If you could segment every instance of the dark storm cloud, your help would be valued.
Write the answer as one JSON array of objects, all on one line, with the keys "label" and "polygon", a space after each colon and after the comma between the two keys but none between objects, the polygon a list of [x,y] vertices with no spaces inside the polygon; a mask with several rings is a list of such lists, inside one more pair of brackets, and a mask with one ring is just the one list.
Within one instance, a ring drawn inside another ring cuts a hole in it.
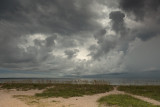
[{"label": "dark storm cloud", "polygon": [[[44,61],[50,56],[50,52],[53,51],[55,44],[55,39],[57,39],[57,36],[54,36],[56,32],[60,36],[68,36],[65,38],[71,38],[71,36],[76,34],[80,32],[86,32],[91,31],[102,26],[95,20],[99,17],[97,13],[93,12],[90,8],[93,1],[83,1],[77,0],[79,1],[71,0],[34,0],[1,0],[0,3],[0,59],[1,67],[5,66],[6,67],[13,66],[13,63],[26,63],[26,66],[32,62],[41,63],[42,59]],[[25,49],[18,46],[22,44],[25,45],[31,41],[27,41],[28,35],[33,35],[37,33],[41,33],[45,35],[47,39],[43,40],[35,39],[34,42],[34,46],[27,46]],[[78,42],[70,43],[67,47],[74,47],[70,45],[74,45]],[[15,68],[18,64],[14,64]],[[58,48],[63,48],[62,46]]]},{"label": "dark storm cloud", "polygon": [[76,56],[79,51],[78,49],[73,49],[75,50],[66,50],[64,51],[65,55],[69,58],[68,59],[74,58],[72,57],[76,57]]},{"label": "dark storm cloud", "polygon": [[[54,36],[54,35],[46,38],[46,47],[51,48],[52,48],[55,44],[54,40],[58,37],[56,35]],[[52,51],[52,49],[49,50]]]},{"label": "dark storm cloud", "polygon": [[124,10],[128,12],[132,12],[138,17],[136,18],[140,18],[141,19],[144,15],[144,11],[143,13],[144,10],[143,9],[145,5],[144,6],[144,1],[146,0],[120,0],[120,7]]},{"label": "dark storm cloud", "polygon": [[135,17],[134,21],[141,23],[143,25],[140,29],[140,27],[136,28],[133,29],[136,30],[132,32],[135,33],[136,37],[140,38],[140,39],[145,41],[151,39],[151,38],[156,36],[160,34],[159,30],[157,29],[160,29],[159,25],[160,15],[160,0],[120,0],[119,7],[124,11],[125,11],[129,18],[133,19],[133,14]]},{"label": "dark storm cloud", "polygon": [[[97,32],[94,36],[97,41],[98,45],[98,46],[93,45],[88,49],[92,52],[88,55],[90,55],[94,58],[92,59],[98,59],[104,55],[109,54],[107,53],[111,51],[110,50],[114,49],[118,43],[119,42],[121,42],[127,34],[127,29],[126,29],[124,20],[125,14],[120,11],[114,11],[110,12],[108,19],[109,18],[111,21],[110,20],[111,24],[111,30],[115,32],[116,34],[114,35],[108,34],[107,30],[110,30],[108,29],[103,29]],[[117,40],[113,38],[119,35],[120,35],[120,38],[118,42]],[[123,51],[126,51],[124,48]],[[107,37],[111,37],[110,39]]]},{"label": "dark storm cloud", "polygon": [[109,18],[112,19],[112,28],[116,33],[123,32],[125,29],[124,20],[125,14],[120,11],[113,11],[109,14]]},{"label": "dark storm cloud", "polygon": [[19,0],[1,0],[0,3],[0,11],[1,15],[0,16],[3,17],[3,16],[8,14],[9,13],[14,13],[21,8],[21,6],[19,2],[17,1]]},{"label": "dark storm cloud", "polygon": [[97,45],[91,45],[89,48],[90,52],[89,56],[92,56],[93,59],[98,59],[99,60],[101,56],[102,58],[104,54],[105,55],[112,49],[116,46],[116,45],[115,41],[108,40],[106,37],[107,33],[106,35],[106,31],[107,30],[103,29],[94,34],[95,39],[97,40],[97,44],[99,45],[95,46]]},{"label": "dark storm cloud", "polygon": [[160,30],[159,22],[158,24],[157,19],[153,19],[152,17],[148,19],[150,20],[149,21],[141,22],[143,25],[142,27],[138,27],[133,29],[132,32],[132,34],[144,41],[150,40],[152,38],[156,36],[159,36],[160,32],[159,28]]},{"label": "dark storm cloud", "polygon": [[159,10],[160,5],[160,1],[158,0],[120,0],[120,9],[121,7],[124,11],[132,13],[136,16],[136,19],[141,20],[145,19],[144,18],[147,14],[152,15],[154,15],[151,13],[156,12],[160,11]]},{"label": "dark storm cloud", "polygon": [[158,35],[159,32],[160,34],[160,32],[156,31],[151,31],[153,30],[149,31],[151,30],[147,31],[146,30],[144,31],[142,33],[142,31],[137,34],[137,38],[138,36],[141,40],[145,41],[151,39],[153,37]]},{"label": "dark storm cloud", "polygon": [[46,0],[48,1],[41,0],[37,0],[31,1],[33,0],[28,0],[27,2],[23,0],[14,0],[12,1],[8,0],[6,1],[2,0],[1,3],[2,7],[1,5],[0,12],[1,10],[1,15],[0,19],[9,21],[14,22],[17,24],[27,24],[27,29],[31,32],[54,32],[66,34],[74,33],[78,31],[90,30],[95,28],[99,24],[93,19],[97,17],[96,16],[95,13],[90,10],[90,3],[92,2],[85,1],[87,2],[82,1],[78,1],[70,0],[67,1],[63,0]]}]

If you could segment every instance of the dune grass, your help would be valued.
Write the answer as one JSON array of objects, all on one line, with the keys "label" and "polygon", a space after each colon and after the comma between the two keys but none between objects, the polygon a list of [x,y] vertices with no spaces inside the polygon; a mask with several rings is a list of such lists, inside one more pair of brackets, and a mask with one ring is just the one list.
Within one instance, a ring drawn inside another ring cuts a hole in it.
[{"label": "dune grass", "polygon": [[147,97],[160,101],[160,86],[120,86],[119,85],[118,90],[127,92],[128,93],[134,94]]},{"label": "dune grass", "polygon": [[93,95],[94,94],[108,92],[108,91],[113,90],[113,86],[107,84],[107,83],[99,81],[93,81],[93,84],[80,84],[64,83],[4,83],[1,85],[1,89],[13,89],[25,91],[33,89],[39,89],[39,90],[43,89],[45,90],[41,93],[39,93],[35,94],[35,97],[41,97],[45,98],[52,97],[63,97],[65,98],[77,96],[89,95]]},{"label": "dune grass", "polygon": [[38,90],[44,89],[48,87],[50,87],[54,85],[52,84],[47,84],[33,83],[5,83],[1,85],[1,88],[4,89],[13,89],[25,91],[33,89],[40,89]]},{"label": "dune grass", "polygon": [[101,105],[111,106],[115,105],[113,106],[124,107],[160,107],[160,106],[153,105],[149,103],[138,99],[128,95],[117,94],[119,95],[113,95],[105,96],[99,99],[98,101],[100,104]]},{"label": "dune grass", "polygon": [[36,96],[39,97],[61,97],[65,98],[77,96],[89,95],[93,95],[94,94],[107,92],[113,89],[113,86],[109,85],[97,85],[93,84],[95,85],[87,84],[56,84],[54,86],[56,87],[52,88],[49,88],[45,90],[41,93],[37,93]]}]

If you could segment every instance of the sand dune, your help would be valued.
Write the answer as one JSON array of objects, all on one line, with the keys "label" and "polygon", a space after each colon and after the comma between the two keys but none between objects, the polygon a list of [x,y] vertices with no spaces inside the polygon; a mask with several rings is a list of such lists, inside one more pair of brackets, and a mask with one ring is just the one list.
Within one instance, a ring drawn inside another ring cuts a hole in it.
[{"label": "sand dune", "polygon": [[[63,98],[56,98],[40,99],[33,102],[33,99],[26,99],[26,102],[24,99],[23,101],[19,99],[13,97],[13,95],[35,95],[33,94],[38,93],[42,91],[36,90],[23,91],[9,90],[11,91],[4,90],[0,90],[0,107],[98,107],[98,103],[96,102],[100,97],[112,94],[126,94],[126,93],[119,91],[118,92],[116,88],[112,91],[100,94],[97,94],[89,96],[88,95],[81,97],[72,97],[67,99]],[[137,98],[151,103],[156,105],[160,105],[160,102],[147,98],[139,96],[133,95],[132,96]],[[29,101],[34,103],[30,104],[27,104],[28,100]]]}]

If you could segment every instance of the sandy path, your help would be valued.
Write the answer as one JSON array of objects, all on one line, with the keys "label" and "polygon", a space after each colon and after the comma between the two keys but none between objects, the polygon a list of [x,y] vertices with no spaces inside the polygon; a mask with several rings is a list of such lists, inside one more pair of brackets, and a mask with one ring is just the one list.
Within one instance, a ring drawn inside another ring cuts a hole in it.
[{"label": "sandy path", "polygon": [[138,99],[140,99],[147,102],[151,103],[155,105],[160,105],[160,102],[153,99],[152,99],[145,97],[131,94],[125,93],[132,96]]},{"label": "sandy path", "polygon": [[[30,105],[26,105],[25,102],[24,102],[12,97],[14,95],[33,95],[38,92],[42,92],[38,90],[21,91],[19,91],[13,90],[8,92],[3,90],[0,90],[0,107],[98,107],[98,105],[97,100],[102,97],[107,95],[116,94],[126,94],[125,92],[119,91],[118,92],[117,88],[113,88],[115,89],[112,91],[100,94],[90,95],[92,96],[86,95],[82,97],[72,97],[67,99],[63,98],[52,98],[44,99],[40,99],[37,104]],[[147,102],[149,102],[155,105],[160,105],[160,102],[157,101],[152,99],[140,96],[129,94],[127,94],[137,98],[143,100]]]},{"label": "sandy path", "polygon": [[118,91],[116,86],[114,89],[114,92],[124,94],[131,95],[131,96],[144,101],[151,103],[154,105],[160,105],[160,102],[156,100],[149,98],[141,96],[130,94],[122,91]]}]

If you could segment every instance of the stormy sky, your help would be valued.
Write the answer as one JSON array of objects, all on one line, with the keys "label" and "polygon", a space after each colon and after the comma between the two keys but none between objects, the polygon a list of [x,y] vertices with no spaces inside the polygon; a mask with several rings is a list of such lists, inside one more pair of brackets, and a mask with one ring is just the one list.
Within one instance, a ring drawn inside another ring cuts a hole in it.
[{"label": "stormy sky", "polygon": [[76,76],[91,75],[128,72],[154,72],[152,71],[160,72],[160,0],[0,0],[0,77],[53,77]]}]

